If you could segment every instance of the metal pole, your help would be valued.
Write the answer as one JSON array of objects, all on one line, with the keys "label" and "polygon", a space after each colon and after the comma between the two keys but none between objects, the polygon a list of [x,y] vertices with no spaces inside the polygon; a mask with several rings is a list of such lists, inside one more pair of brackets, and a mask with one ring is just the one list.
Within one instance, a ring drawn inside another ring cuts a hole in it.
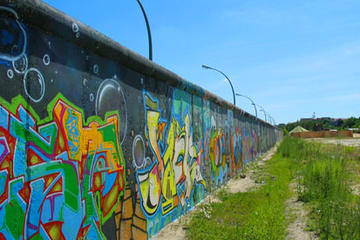
[{"label": "metal pole", "polygon": [[255,111],[256,117],[257,118],[258,117],[257,114],[257,110],[256,105],[253,100],[249,97],[248,96],[237,93],[236,92],[236,96],[241,96],[246,98],[251,101],[251,103],[253,106]]},{"label": "metal pole", "polygon": [[265,118],[265,122],[267,122],[267,118],[266,113],[263,107],[259,105],[256,105],[261,108],[260,112],[261,110],[264,114]]},{"label": "metal pole", "polygon": [[219,72],[221,74],[226,78],[230,85],[233,93],[233,104],[236,105],[235,93],[232,83],[228,77],[221,71],[217,69],[210,67],[206,65],[202,65],[203,68],[205,69],[209,69]]},{"label": "metal pole", "polygon": [[141,9],[145,19],[148,35],[149,49],[149,60],[153,61],[152,60],[152,42],[150,26],[148,20],[145,10],[141,2],[139,1],[141,0],[137,0],[138,3]]}]

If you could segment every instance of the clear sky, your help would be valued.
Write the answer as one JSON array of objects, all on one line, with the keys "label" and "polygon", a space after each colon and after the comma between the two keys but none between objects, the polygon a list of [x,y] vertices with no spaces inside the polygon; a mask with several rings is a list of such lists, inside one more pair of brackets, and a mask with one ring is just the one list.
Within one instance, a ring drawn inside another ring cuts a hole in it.
[{"label": "clear sky", "polygon": [[[142,0],[150,22],[153,42],[153,61],[232,103],[231,88],[221,75],[213,71],[201,69],[201,65],[205,64],[219,69],[226,73],[232,81],[236,92],[247,95],[271,114],[277,123],[284,123],[297,120],[303,117],[311,117],[314,111],[317,117],[360,117],[360,0],[354,0],[224,0]],[[88,25],[143,56],[148,57],[148,45],[146,28],[142,14],[136,0],[78,0],[74,1],[54,0],[45,0],[45,2]],[[248,99],[237,97],[237,106],[251,113],[255,113]]]}]

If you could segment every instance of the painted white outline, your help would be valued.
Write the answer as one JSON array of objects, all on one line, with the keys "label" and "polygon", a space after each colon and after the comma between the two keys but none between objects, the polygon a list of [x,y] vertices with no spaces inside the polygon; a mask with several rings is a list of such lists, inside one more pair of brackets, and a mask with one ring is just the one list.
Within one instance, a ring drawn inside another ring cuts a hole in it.
[{"label": "painted white outline", "polygon": [[93,93],[90,93],[89,95],[89,99],[92,103],[93,101],[94,103],[95,97]]},{"label": "painted white outline", "polygon": [[72,31],[75,33],[79,32],[79,27],[77,23],[73,22],[72,25]]},{"label": "painted white outline", "polygon": [[[123,99],[124,104],[124,108],[125,116],[124,116],[120,116],[120,119],[123,117],[125,118],[124,124],[125,123],[123,140],[122,138],[121,141],[121,143],[122,145],[126,137],[127,129],[127,107],[126,102],[125,95],[119,82],[114,79],[110,78],[109,78],[107,79],[106,79],[102,82],[101,83],[97,90],[95,102],[95,112],[97,116],[98,114],[98,107],[100,91],[103,87],[103,85],[107,84],[107,82],[113,82],[118,86],[119,86],[118,90],[120,91]],[[115,111],[118,111],[118,109],[115,109]],[[119,125],[120,123],[122,121],[119,121]],[[121,129],[121,126],[120,127]]]},{"label": "painted white outline", "polygon": [[14,73],[12,69],[8,69],[7,72],[7,76],[9,79],[13,79],[14,75]]},{"label": "painted white outline", "polygon": [[24,46],[23,50],[19,55],[15,57],[11,57],[5,56],[1,54],[0,53],[0,58],[1,58],[8,61],[15,61],[22,57],[25,53],[27,45],[27,36],[25,31],[21,24],[18,20],[19,18],[16,12],[12,9],[7,7],[1,6],[0,5],[0,10],[4,10],[9,12],[15,15],[16,19],[16,23],[17,22],[19,27],[23,33],[24,35]]},{"label": "painted white outline", "polygon": [[[36,103],[41,101],[45,94],[45,83],[44,78],[40,71],[38,69],[34,68],[30,68],[25,72],[23,80],[24,88],[26,94],[32,101]],[[38,99],[34,99],[28,92],[26,88],[26,80],[27,76],[30,71],[34,71],[38,73],[40,77],[39,80],[40,80],[41,90],[41,95]]]},{"label": "painted white outline", "polygon": [[51,60],[49,55],[47,54],[46,53],[43,57],[43,64],[47,66],[50,64]]},{"label": "painted white outline", "polygon": [[[26,54],[24,54],[24,55],[19,58],[19,59],[12,61],[12,65],[14,70],[15,70],[15,72],[19,74],[23,74],[27,71],[28,67],[28,59]],[[23,71],[19,71],[15,66],[15,62],[21,60],[23,57],[25,60],[25,66],[26,66],[24,70]]]},{"label": "painted white outline", "polygon": [[[145,144],[143,139],[141,135],[136,135],[133,141],[132,147],[132,151],[133,163],[136,168],[142,168],[144,167],[146,162],[145,155]],[[143,146],[143,160],[141,165],[140,166],[138,165],[137,164],[135,156],[135,152],[136,144],[138,141],[142,141],[141,142]]]}]

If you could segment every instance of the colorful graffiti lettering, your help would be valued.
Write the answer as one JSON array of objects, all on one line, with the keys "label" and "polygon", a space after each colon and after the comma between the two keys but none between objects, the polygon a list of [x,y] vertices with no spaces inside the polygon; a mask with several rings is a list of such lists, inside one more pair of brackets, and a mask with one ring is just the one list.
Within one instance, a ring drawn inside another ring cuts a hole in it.
[{"label": "colorful graffiti lettering", "polygon": [[[169,121],[161,117],[161,110],[159,107],[158,100],[152,97],[150,93],[144,92],[145,113],[146,123],[146,136],[148,140],[149,147],[153,155],[152,160],[147,157],[147,163],[137,169],[136,176],[139,188],[139,193],[143,210],[150,220],[154,215],[165,216],[171,212],[175,211],[176,215],[195,205],[193,198],[194,188],[197,186],[204,195],[205,189],[205,182],[200,169],[200,155],[198,150],[193,143],[192,137],[191,120],[188,113],[181,112],[185,117],[181,119],[176,110],[176,106],[173,106],[172,114]],[[178,102],[183,108],[187,103]],[[152,224],[148,222],[150,228]],[[161,211],[157,211],[160,207]]]},{"label": "colorful graffiti lettering", "polygon": [[[31,238],[72,239],[76,236],[79,238],[102,239],[101,226],[113,213],[123,192],[125,184],[124,167],[125,163],[118,135],[119,117],[116,113],[107,114],[105,122],[94,118],[89,120],[85,127],[82,112],[60,95],[49,105],[49,119],[40,121],[22,97],[16,97],[11,105],[1,100],[0,112],[0,229],[2,236],[8,239]],[[22,231],[18,231],[16,225],[23,225]]]},{"label": "colorful graffiti lettering", "polygon": [[242,165],[242,138],[239,129],[236,129],[234,134],[232,135],[231,140],[231,170],[232,176],[238,171],[241,169]]},{"label": "colorful graffiti lettering", "polygon": [[224,153],[225,143],[225,137],[221,128],[217,129],[215,124],[214,126],[213,124],[211,131],[210,142],[210,156],[212,173],[212,177],[216,185],[223,184],[224,178],[228,170],[226,162],[226,157]]}]

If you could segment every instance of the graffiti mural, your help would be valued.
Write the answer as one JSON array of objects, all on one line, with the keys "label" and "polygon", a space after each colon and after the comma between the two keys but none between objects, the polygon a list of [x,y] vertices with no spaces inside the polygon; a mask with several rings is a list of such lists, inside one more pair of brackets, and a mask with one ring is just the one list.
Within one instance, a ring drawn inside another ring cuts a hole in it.
[{"label": "graffiti mural", "polygon": [[222,129],[220,128],[216,128],[216,125],[214,120],[212,117],[212,123],[210,139],[210,147],[209,145],[210,151],[210,156],[212,172],[213,180],[217,186],[223,183],[225,176],[229,170],[227,165],[226,162],[226,157],[224,153],[225,147],[225,137]]},{"label": "graffiti mural", "polygon": [[[133,151],[134,159],[134,164],[137,168],[136,173],[136,178],[138,186],[142,209],[148,218],[148,232],[152,235],[162,228],[166,222],[170,222],[177,218],[196,204],[194,194],[200,199],[204,198],[206,184],[200,170],[200,159],[201,155],[196,147],[193,143],[190,112],[191,105],[175,96],[184,94],[186,93],[175,90],[171,115],[169,119],[165,119],[161,117],[161,110],[159,107],[158,100],[149,93],[144,91],[145,124],[147,144],[151,151],[151,156],[144,157],[144,141],[140,135],[135,138]],[[195,194],[195,187],[197,191]]]},{"label": "graffiti mural", "polygon": [[238,172],[241,169],[242,165],[242,160],[241,162],[242,156],[242,139],[239,128],[237,128],[231,137],[231,164],[232,176]]},{"label": "graffiti mural", "polygon": [[[50,103],[52,116],[49,116],[50,121],[39,121],[37,116],[26,108],[26,101],[20,97],[15,99],[8,107],[0,104],[0,151],[1,198],[0,209],[1,220],[0,229],[3,237],[7,239],[18,239],[22,236],[26,239],[36,237],[50,237],[54,239],[79,237],[101,238],[101,223],[105,222],[112,214],[123,192],[125,184],[124,169],[124,158],[117,134],[118,130],[118,116],[109,114],[104,122],[90,119],[86,125],[81,112],[62,97]],[[24,231],[13,231],[17,228],[12,224],[22,224]]]},{"label": "graffiti mural", "polygon": [[166,225],[185,214],[206,197],[242,170],[243,166],[274,145],[281,137],[281,133],[274,127],[234,107],[206,91],[183,80],[158,66],[139,57],[121,46],[117,45],[75,20],[64,16],[40,1],[4,0],[0,4],[0,239],[106,239],[145,240],[154,236]]}]

